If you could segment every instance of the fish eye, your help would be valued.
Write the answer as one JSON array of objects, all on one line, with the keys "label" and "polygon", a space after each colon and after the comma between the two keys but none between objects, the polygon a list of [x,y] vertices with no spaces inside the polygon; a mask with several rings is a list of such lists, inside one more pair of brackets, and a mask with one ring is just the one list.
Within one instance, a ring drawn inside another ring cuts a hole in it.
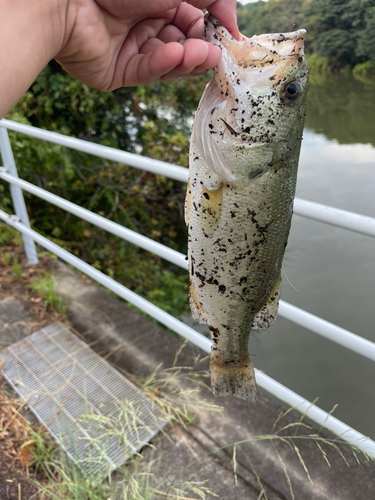
[{"label": "fish eye", "polygon": [[283,96],[286,100],[291,101],[293,101],[297,99],[300,95],[302,91],[301,83],[297,82],[290,82],[284,87],[283,92]]}]

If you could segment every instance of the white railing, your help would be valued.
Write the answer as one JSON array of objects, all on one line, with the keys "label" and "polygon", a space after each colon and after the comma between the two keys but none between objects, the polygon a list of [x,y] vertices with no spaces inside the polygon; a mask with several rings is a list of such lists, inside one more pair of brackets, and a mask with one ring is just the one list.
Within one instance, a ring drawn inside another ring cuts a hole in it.
[{"label": "white railing", "polygon": [[[211,341],[196,331],[60,247],[30,228],[22,193],[24,190],[71,213],[184,269],[189,268],[184,255],[163,245],[119,225],[27,182],[18,178],[17,172],[8,136],[7,129],[93,155],[184,182],[188,180],[188,169],[182,167],[124,152],[115,149],[28,126],[6,120],[0,120],[0,144],[3,166],[0,170],[0,179],[10,183],[12,197],[16,214],[11,216],[0,210],[0,219],[21,232],[24,239],[26,254],[30,263],[37,263],[37,258],[34,242],[39,244],[96,281],[156,319],[206,352],[210,351]],[[257,385],[262,389],[301,412],[315,422],[354,445],[375,459],[375,442],[360,433],[258,370],[256,370]],[[375,362],[375,344],[359,336],[285,302],[280,300],[279,315]],[[375,237],[375,219],[327,206],[296,198],[294,209],[295,214],[373,237]]]}]

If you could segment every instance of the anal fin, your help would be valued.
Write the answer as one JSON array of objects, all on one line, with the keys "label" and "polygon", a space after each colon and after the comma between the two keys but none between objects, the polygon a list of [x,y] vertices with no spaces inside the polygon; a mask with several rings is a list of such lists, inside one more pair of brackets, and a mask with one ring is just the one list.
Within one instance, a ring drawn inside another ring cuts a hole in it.
[{"label": "anal fin", "polygon": [[279,305],[280,294],[281,290],[281,277],[280,275],[267,299],[262,307],[254,317],[253,322],[251,329],[254,330],[262,330],[268,328],[276,319],[277,314]]}]

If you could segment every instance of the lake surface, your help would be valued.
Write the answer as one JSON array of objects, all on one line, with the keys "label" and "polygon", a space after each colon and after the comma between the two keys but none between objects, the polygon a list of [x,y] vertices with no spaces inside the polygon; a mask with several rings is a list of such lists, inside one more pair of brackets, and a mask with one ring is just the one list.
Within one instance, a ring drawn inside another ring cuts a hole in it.
[{"label": "lake surface", "polygon": [[[371,85],[341,75],[318,82],[309,89],[307,115],[301,154],[297,192],[299,197],[366,215],[375,217],[375,82]],[[283,275],[282,299],[370,340],[375,342],[375,239],[320,223],[294,216],[284,263],[285,272],[292,286]],[[317,405],[328,411],[336,404],[335,416],[375,440],[375,363],[374,363],[280,317],[274,326],[263,332],[253,332],[250,347],[255,366],[304,397],[311,401],[319,397]]]}]

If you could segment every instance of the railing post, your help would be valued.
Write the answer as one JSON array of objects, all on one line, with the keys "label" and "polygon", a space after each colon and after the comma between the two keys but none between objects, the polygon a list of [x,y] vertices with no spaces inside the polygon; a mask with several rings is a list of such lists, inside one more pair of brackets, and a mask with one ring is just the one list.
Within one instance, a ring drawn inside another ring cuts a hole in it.
[{"label": "railing post", "polygon": [[[9,174],[15,177],[19,177],[15,163],[11,146],[7,130],[4,128],[0,128],[0,149],[3,165]],[[30,228],[29,220],[22,190],[14,185],[10,185],[11,195],[16,215],[24,225]],[[22,235],[23,239],[25,252],[28,262],[33,265],[38,264],[38,259],[34,241],[29,236]]]}]

